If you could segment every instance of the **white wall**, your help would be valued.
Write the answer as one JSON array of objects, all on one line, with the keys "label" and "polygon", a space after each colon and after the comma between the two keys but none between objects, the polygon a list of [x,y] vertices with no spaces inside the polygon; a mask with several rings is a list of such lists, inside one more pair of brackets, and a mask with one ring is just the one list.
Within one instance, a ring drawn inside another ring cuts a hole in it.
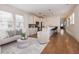
[{"label": "white wall", "polygon": [[74,17],[75,21],[75,24],[70,26],[66,29],[68,33],[72,35],[74,37],[79,41],[79,5],[78,5],[75,10],[74,12],[75,14],[75,19]]},{"label": "white wall", "polygon": [[42,21],[40,17],[39,19],[37,16],[34,16],[34,22],[38,22],[36,21],[41,22]]},{"label": "white wall", "polygon": [[43,24],[45,27],[48,26],[58,26],[59,30],[60,28],[60,17],[59,16],[57,17],[55,16],[53,17],[54,16],[50,17],[43,18]]},{"label": "white wall", "polygon": [[32,15],[30,16],[29,14],[29,18],[28,23],[31,24],[36,24],[36,21],[40,22],[42,20],[40,18],[34,15]]}]

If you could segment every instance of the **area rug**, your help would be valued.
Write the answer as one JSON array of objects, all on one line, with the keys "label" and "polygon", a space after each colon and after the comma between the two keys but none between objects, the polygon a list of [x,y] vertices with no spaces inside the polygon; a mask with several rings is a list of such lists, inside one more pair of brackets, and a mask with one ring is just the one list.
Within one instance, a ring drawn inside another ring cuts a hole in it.
[{"label": "area rug", "polygon": [[12,42],[14,43],[7,44],[1,47],[1,53],[4,54],[40,54],[46,46],[47,44],[48,43],[44,44],[40,44],[36,38],[30,38],[28,42],[30,43],[30,42],[32,43],[28,46],[24,48],[18,48],[17,46],[17,42]]}]

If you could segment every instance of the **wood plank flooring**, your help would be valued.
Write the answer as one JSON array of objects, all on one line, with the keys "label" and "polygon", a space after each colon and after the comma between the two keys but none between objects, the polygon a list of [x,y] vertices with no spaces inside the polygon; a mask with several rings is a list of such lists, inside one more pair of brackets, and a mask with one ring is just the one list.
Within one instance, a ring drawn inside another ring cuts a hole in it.
[{"label": "wood plank flooring", "polygon": [[46,46],[42,52],[42,54],[78,54],[79,52],[79,42],[75,41],[77,40],[75,39],[71,36],[69,34],[65,33],[64,35],[58,34],[53,35],[50,39],[50,41],[47,46]]}]

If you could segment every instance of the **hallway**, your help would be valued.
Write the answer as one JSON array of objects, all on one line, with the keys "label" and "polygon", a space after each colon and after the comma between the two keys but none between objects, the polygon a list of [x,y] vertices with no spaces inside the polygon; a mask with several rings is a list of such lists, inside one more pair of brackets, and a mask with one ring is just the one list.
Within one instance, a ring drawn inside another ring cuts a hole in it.
[{"label": "hallway", "polygon": [[59,34],[55,35],[50,38],[50,42],[48,44],[42,52],[42,54],[75,54],[79,53],[79,44],[73,37],[66,33],[63,35]]}]

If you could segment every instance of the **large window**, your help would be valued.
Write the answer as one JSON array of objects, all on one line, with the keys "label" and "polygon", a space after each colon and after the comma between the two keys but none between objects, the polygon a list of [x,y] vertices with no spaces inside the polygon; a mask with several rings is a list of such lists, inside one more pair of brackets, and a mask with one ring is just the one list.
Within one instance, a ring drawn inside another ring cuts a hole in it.
[{"label": "large window", "polygon": [[13,30],[13,17],[11,13],[3,11],[0,11],[0,30],[6,30],[4,31]]},{"label": "large window", "polygon": [[18,29],[24,29],[24,17],[20,15],[16,15],[16,29],[20,30]]},{"label": "large window", "polygon": [[74,24],[74,12],[70,17],[70,24]]},{"label": "large window", "polygon": [[0,11],[0,30],[8,31],[16,29],[24,29],[24,17],[21,15],[15,15],[15,20],[14,22],[13,14],[8,12],[2,11]]},{"label": "large window", "polygon": [[74,20],[74,14],[73,12],[71,16],[67,18],[67,26],[69,26],[75,23]]}]

